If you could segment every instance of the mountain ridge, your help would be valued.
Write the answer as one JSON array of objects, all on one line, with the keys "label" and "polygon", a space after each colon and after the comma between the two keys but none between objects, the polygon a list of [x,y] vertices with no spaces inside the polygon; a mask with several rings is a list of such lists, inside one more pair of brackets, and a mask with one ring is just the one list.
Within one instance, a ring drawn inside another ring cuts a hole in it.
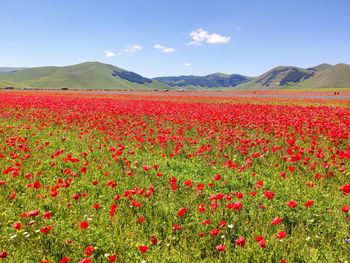
[{"label": "mountain ridge", "polygon": [[64,88],[75,89],[116,89],[139,90],[166,89],[169,87],[156,80],[145,78],[136,73],[122,69],[113,65],[92,61],[78,64],[60,67],[54,66],[29,68],[15,72],[4,73],[0,75],[0,81],[11,83],[15,87],[41,88],[56,89]]},{"label": "mountain ridge", "polygon": [[[168,90],[172,89],[176,90],[231,89],[252,89],[256,90],[263,89],[306,88],[350,88],[350,65],[343,63],[332,65],[324,63],[313,67],[305,68],[293,66],[278,66],[256,77],[250,77],[239,74],[230,74],[218,72],[202,76],[189,75],[173,76],[165,76],[153,78],[147,78],[134,72],[126,70],[110,64],[106,64],[94,61],[89,61],[78,64],[65,66],[54,66],[27,68],[0,68],[0,88],[8,87],[21,88],[50,89],[100,89],[123,90]],[[2,69],[7,72],[1,72]]]},{"label": "mountain ridge", "polygon": [[249,81],[249,77],[243,75],[237,74],[214,73],[209,75],[201,76],[196,76],[192,75],[186,76],[187,75],[179,76],[172,76],[158,77],[153,79],[158,80],[172,87],[177,87],[196,86],[212,88],[219,87],[234,87],[244,82]]}]

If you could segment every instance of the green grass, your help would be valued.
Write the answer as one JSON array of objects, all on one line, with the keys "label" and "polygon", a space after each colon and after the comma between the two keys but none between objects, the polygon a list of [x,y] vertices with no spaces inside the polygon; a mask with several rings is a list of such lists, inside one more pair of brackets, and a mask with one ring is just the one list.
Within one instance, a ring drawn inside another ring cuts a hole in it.
[{"label": "green grass", "polygon": [[334,66],[316,73],[315,76],[302,82],[290,86],[295,86],[295,88],[311,88],[309,87],[318,88],[322,88],[329,89],[336,88],[334,89],[343,88],[350,88],[350,65],[344,64],[338,64]]},{"label": "green grass", "polygon": [[113,70],[119,71],[123,70],[111,65],[94,62],[87,62],[81,64],[63,67],[43,67],[26,69],[17,72],[4,74],[0,75],[0,81],[4,81],[13,83],[13,86],[18,87],[28,87],[46,89],[58,89],[62,88],[77,89],[114,89],[137,90],[165,89],[169,87],[157,81],[152,81],[151,83],[139,84],[128,81],[112,75]]},{"label": "green grass", "polygon": [[[78,263],[84,256],[86,246],[94,246],[93,262],[107,262],[105,254],[118,254],[118,262],[247,262],[279,262],[283,257],[289,262],[343,262],[349,259],[350,247],[344,240],[349,237],[350,226],[346,219],[350,215],[340,211],[343,205],[349,205],[349,197],[342,194],[338,187],[350,181],[349,162],[332,156],[348,147],[348,137],[329,139],[327,131],[313,126],[326,120],[340,131],[349,115],[347,109],[322,107],[292,107],[290,111],[284,107],[249,105],[247,101],[243,104],[233,104],[232,110],[241,109],[230,122],[215,120],[225,113],[226,104],[205,104],[197,104],[190,101],[183,103],[123,100],[116,98],[97,98],[39,94],[34,96],[7,97],[0,106],[0,154],[5,154],[0,159],[0,179],[7,183],[0,186],[0,251],[7,250],[10,256],[3,262],[57,262],[65,256]],[[210,196],[219,193],[230,194],[233,200],[222,199],[215,211],[211,212]],[[303,149],[302,160],[292,163],[284,162],[282,158],[298,152]],[[20,213],[40,209],[40,216],[35,218],[19,217]],[[244,203],[241,211],[228,210],[225,205],[238,201]],[[267,241],[266,249],[260,248],[254,239],[261,234]],[[264,156],[252,159],[248,167],[239,172],[241,165],[247,165],[247,158],[257,152]],[[286,180],[281,179],[280,173],[287,170],[290,165],[295,165],[295,172],[287,174]],[[245,237],[247,245],[243,248],[235,246],[235,240],[241,236]],[[3,173],[8,166],[21,168],[17,175]],[[283,217],[282,224],[275,226],[269,224],[275,216]],[[176,176],[178,189],[171,192],[169,181]],[[229,159],[240,164],[235,170],[224,165]],[[290,209],[285,204],[292,199],[298,201],[298,208]],[[263,190],[275,191],[274,199],[268,201]],[[276,233],[282,229],[288,234],[283,240],[277,240]],[[142,188],[145,192],[153,186],[156,191],[148,197],[139,192]],[[39,232],[41,228],[50,225],[54,227],[48,235]],[[137,250],[139,245],[148,245],[150,250],[143,254]],[[108,214],[113,203],[118,205],[113,219]],[[81,221],[89,221],[89,227],[83,230],[78,227]],[[57,197],[50,197],[50,191],[59,184]],[[42,183],[39,190],[27,186],[36,181]],[[206,213],[198,213],[198,204],[206,204]],[[22,222],[23,226],[18,232],[11,226],[16,222]],[[226,252],[219,252],[214,249],[219,244],[225,244]],[[323,148],[324,158],[314,156],[318,148]],[[52,219],[42,219],[44,210],[52,213]],[[173,223],[183,226],[181,231],[172,231]],[[141,207],[131,207],[131,199],[143,204]],[[314,200],[314,205],[309,208],[304,207],[306,200]],[[182,218],[177,213],[183,207],[188,209]],[[159,243],[154,247],[150,240],[154,234]],[[137,193],[129,194],[129,199],[124,193],[137,187]],[[216,227],[220,235],[212,236],[208,233]],[[66,161],[69,153],[80,162]],[[308,112],[311,117],[302,125],[305,115],[300,112]],[[295,147],[291,147],[286,141],[295,137]],[[199,194],[196,186],[201,182],[205,189]],[[73,194],[87,195],[77,200],[72,199]],[[244,193],[242,200],[235,197],[234,192]],[[60,184],[59,179],[70,183],[68,188]],[[184,185],[185,180],[192,180],[192,188]],[[210,226],[200,223],[206,219],[212,220]],[[106,186],[111,180],[117,184],[114,188]],[[143,224],[136,222],[142,215],[146,219]],[[310,145],[317,145],[315,152],[309,152]],[[264,181],[262,188],[255,188],[258,181]],[[220,220],[226,220],[226,226],[218,227]],[[317,164],[312,172],[309,167],[312,161]],[[313,176],[318,172],[324,177],[318,180]],[[10,200],[9,195],[16,190],[16,198]],[[280,113],[283,108],[285,113],[296,114],[290,117]],[[64,151],[60,156],[52,157],[58,150]],[[101,204],[99,210],[92,208],[95,203]],[[214,181],[215,174],[221,174],[221,179]],[[326,177],[329,171],[335,172],[332,177]],[[117,201],[113,200],[118,193],[122,197]],[[330,168],[324,168],[324,162],[329,162]],[[314,187],[307,186],[308,181],[314,182]],[[197,237],[200,232],[206,233],[203,238]],[[160,143],[162,138],[168,138],[165,144]],[[274,146],[280,146],[281,150],[273,151]],[[87,167],[86,173],[82,173],[81,167]],[[25,178],[29,172],[34,178]],[[142,168],[149,165],[149,172]],[[91,183],[98,179],[97,186]],[[342,166],[346,172],[338,171]],[[345,126],[344,135],[349,132]],[[256,190],[256,196],[249,195]],[[158,170],[152,168],[157,163]]]}]

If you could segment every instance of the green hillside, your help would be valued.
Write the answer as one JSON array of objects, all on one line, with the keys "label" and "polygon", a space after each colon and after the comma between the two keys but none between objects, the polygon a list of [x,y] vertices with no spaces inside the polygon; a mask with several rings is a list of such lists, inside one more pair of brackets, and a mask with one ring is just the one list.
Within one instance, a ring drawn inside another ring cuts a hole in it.
[{"label": "green hillside", "polygon": [[0,67],[0,74],[5,73],[16,71],[22,70],[26,68],[16,67]]},{"label": "green hillside", "polygon": [[0,88],[3,87],[13,87],[16,85],[14,83],[7,81],[1,80],[0,78]]},{"label": "green hillside", "polygon": [[232,74],[216,73],[203,76],[176,76],[160,77],[152,79],[146,78],[133,72],[122,69],[112,65],[95,62],[87,62],[79,64],[61,67],[54,67],[56,66],[20,69],[12,72],[11,68],[2,68],[5,72],[0,73],[0,88],[8,87],[21,88],[52,89],[59,89],[63,88],[74,89],[103,89],[126,90],[165,90],[170,89],[199,90],[228,89],[252,89],[256,90],[269,89],[292,89],[350,88],[350,65],[344,64],[338,64],[334,66],[327,64],[321,64],[317,66],[306,69],[292,66],[282,66],[276,67],[261,75],[253,78],[238,74]]},{"label": "green hillside", "polygon": [[320,71],[325,70],[333,66],[330,64],[324,63],[310,68],[307,68],[307,70]]},{"label": "green hillside", "polygon": [[246,83],[239,86],[240,89],[276,89],[281,87],[290,85],[290,83],[294,83],[302,81],[311,77],[316,73],[314,71],[292,66],[280,66],[274,68],[260,76],[254,78],[250,81]]},{"label": "green hillside", "polygon": [[155,79],[160,81],[172,87],[181,88],[179,87],[199,89],[206,88],[222,88],[233,87],[245,82],[249,81],[249,78],[245,76],[237,74],[235,74],[213,73],[215,74],[211,74],[204,76],[192,76],[194,75],[186,76],[179,76],[159,77]]},{"label": "green hillside", "polygon": [[316,88],[314,89],[321,88],[350,88],[350,65],[344,64],[338,64],[323,70],[315,73],[313,77],[302,82],[291,85],[297,88]]},{"label": "green hillside", "polygon": [[344,64],[338,64],[334,66],[327,64],[320,64],[320,65],[306,69],[290,66],[279,66],[251,80],[236,87],[236,89],[243,89],[241,90],[250,89],[258,90],[281,89],[307,89],[338,88],[350,88],[350,65]]},{"label": "green hillside", "polygon": [[121,69],[112,65],[95,62],[87,62],[75,65],[62,67],[44,67],[30,68],[15,72],[6,73],[0,74],[0,86],[7,86],[8,83],[12,83],[12,86],[19,87],[26,87],[52,89],[68,88],[71,89],[118,89],[139,90],[162,89],[169,88],[158,81],[145,78],[135,73]]}]

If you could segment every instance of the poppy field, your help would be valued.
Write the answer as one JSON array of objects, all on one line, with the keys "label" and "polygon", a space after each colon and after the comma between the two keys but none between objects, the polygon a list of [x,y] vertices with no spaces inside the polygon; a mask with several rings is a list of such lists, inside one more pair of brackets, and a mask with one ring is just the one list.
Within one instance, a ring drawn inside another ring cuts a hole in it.
[{"label": "poppy field", "polygon": [[344,262],[350,260],[350,101],[329,101],[300,99],[216,98],[188,96],[146,96],[136,93],[132,95],[46,92],[0,92],[0,262],[77,262],[81,263],[96,262]]}]

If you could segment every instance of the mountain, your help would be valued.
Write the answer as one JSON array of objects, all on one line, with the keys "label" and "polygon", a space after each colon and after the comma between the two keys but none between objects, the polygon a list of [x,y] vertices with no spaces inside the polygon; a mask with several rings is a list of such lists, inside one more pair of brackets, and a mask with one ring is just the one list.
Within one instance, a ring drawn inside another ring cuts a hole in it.
[{"label": "mountain", "polygon": [[192,90],[236,89],[237,90],[252,89],[256,90],[263,89],[286,89],[291,88],[296,89],[301,88],[305,89],[312,88],[350,88],[350,65],[344,64],[338,64],[333,66],[329,64],[323,64],[305,69],[293,66],[282,66],[276,67],[257,77],[249,77],[238,74],[232,74],[216,73],[203,76],[175,76],[159,77],[152,79],[146,78],[136,73],[122,69],[112,65],[95,62],[87,62],[79,64],[61,67],[52,66],[48,67],[24,68],[0,68],[0,88],[8,87],[21,88],[52,89],[60,89],[64,88],[73,89],[104,89],[127,90],[165,90],[172,89],[177,90],[181,89]]},{"label": "mountain", "polygon": [[290,85],[291,83],[295,83],[303,81],[311,77],[315,74],[315,71],[292,66],[280,66],[274,68],[267,72],[259,76],[254,78],[249,82],[245,84],[239,86],[240,88],[253,89],[275,89],[281,87]]},{"label": "mountain", "polygon": [[314,89],[323,88],[350,88],[350,65],[341,63],[343,64],[337,64],[322,70],[315,73],[313,77],[301,82],[294,85],[297,88],[316,88]]},{"label": "mountain", "polygon": [[237,90],[252,89],[275,89],[298,88],[350,88],[350,73],[349,69],[350,65],[344,64],[339,64],[334,66],[325,63],[309,68],[303,68],[292,66],[278,66],[257,77],[252,78],[237,74],[229,74],[217,73],[204,76],[179,76],[157,77],[156,79],[174,88],[195,89],[232,88]]},{"label": "mountain", "polygon": [[139,90],[166,89],[169,87],[156,80],[145,78],[140,75],[130,71],[127,71],[112,65],[95,62],[86,62],[80,64],[61,67],[56,67],[52,66],[48,67],[40,67],[24,69],[19,71],[0,74],[0,85],[4,86],[23,87],[54,89],[66,88],[73,89],[116,89]]},{"label": "mountain", "polygon": [[268,89],[299,88],[313,89],[326,88],[350,88],[350,65],[344,64],[338,64],[333,66],[329,64],[320,64],[320,65],[306,69],[292,66],[279,66],[257,77],[246,83],[239,85],[236,89]]},{"label": "mountain", "polygon": [[20,67],[0,67],[0,74],[3,73],[5,73],[17,71],[25,69],[26,68]]},{"label": "mountain", "polygon": [[330,64],[325,63],[309,68],[306,69],[309,70],[316,71],[316,72],[324,70],[329,68],[333,66]]},{"label": "mountain", "polygon": [[234,87],[242,83],[249,81],[250,78],[242,75],[236,74],[213,73],[215,74],[211,74],[204,76],[195,76],[191,75],[187,76],[174,76],[160,77],[154,78],[163,83],[172,87],[192,87],[211,88]]}]

